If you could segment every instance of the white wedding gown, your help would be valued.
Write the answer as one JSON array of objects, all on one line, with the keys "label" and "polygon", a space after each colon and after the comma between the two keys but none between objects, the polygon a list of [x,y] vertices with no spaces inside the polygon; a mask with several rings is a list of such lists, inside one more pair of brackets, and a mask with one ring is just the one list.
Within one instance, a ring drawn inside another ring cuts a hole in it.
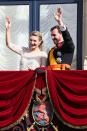
[{"label": "white wedding gown", "polygon": [[30,70],[28,69],[35,70],[37,68],[38,68],[42,66],[46,66],[47,54],[46,52],[42,51],[36,53],[36,54],[31,52],[30,54],[28,50],[26,49],[28,48],[26,48],[22,50],[21,55],[20,68],[20,70]]}]

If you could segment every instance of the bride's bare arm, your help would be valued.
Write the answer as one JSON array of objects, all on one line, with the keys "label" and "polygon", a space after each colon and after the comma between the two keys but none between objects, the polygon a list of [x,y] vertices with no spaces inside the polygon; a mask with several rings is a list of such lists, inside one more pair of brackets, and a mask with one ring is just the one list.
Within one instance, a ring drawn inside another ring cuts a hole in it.
[{"label": "bride's bare arm", "polygon": [[11,42],[11,38],[10,34],[11,36],[10,31],[11,24],[10,17],[6,17],[5,28],[6,26],[6,46],[10,49],[16,53],[20,54],[22,49],[23,48],[19,47]]}]

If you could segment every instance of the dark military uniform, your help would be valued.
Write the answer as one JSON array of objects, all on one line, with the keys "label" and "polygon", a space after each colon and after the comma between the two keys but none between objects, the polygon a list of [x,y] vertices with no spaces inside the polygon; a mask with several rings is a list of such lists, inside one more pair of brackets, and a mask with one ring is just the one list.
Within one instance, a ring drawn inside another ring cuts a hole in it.
[{"label": "dark military uniform", "polygon": [[48,66],[49,64],[48,68],[50,69],[57,70],[63,70],[70,69],[70,67],[72,62],[74,51],[74,47],[75,49],[73,41],[67,29],[64,31],[62,31],[62,34],[64,41],[62,44],[62,47],[58,49],[57,47],[53,47],[50,51],[48,57]]}]

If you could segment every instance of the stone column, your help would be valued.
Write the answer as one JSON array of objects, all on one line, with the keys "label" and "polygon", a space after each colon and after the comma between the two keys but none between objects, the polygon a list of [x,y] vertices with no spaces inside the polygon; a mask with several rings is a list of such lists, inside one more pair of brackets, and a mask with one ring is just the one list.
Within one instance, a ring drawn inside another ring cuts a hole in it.
[{"label": "stone column", "polygon": [[83,69],[87,69],[87,0],[83,0],[83,44],[82,42],[83,50],[82,48],[83,51],[83,55],[82,53],[83,57]]}]

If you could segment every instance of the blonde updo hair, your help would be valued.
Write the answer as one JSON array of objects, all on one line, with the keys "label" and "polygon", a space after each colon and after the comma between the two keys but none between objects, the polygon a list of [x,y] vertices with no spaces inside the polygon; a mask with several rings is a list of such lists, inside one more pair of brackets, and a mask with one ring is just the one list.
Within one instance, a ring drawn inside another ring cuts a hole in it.
[{"label": "blonde updo hair", "polygon": [[38,40],[41,41],[40,46],[39,44],[40,49],[43,43],[42,35],[43,34],[38,31],[34,31],[30,33],[30,38],[32,36],[36,36],[40,39]]}]

